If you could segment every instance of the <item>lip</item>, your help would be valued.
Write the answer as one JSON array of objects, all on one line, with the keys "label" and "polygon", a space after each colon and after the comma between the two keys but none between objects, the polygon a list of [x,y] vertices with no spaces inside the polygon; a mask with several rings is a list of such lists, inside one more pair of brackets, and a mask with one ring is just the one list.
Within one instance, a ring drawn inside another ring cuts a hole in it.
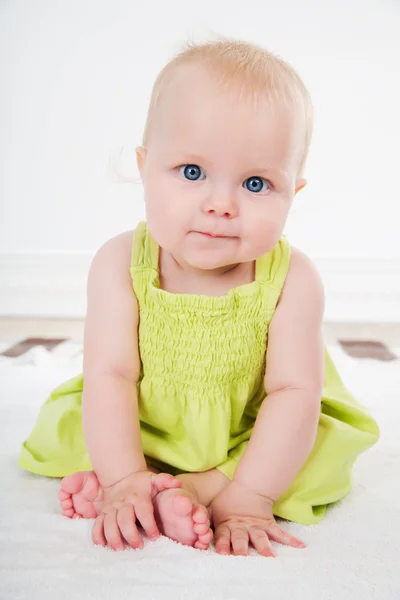
[{"label": "lip", "polygon": [[193,232],[210,238],[229,238],[233,236],[229,236],[222,234],[217,234],[209,232],[197,231],[195,231]]}]

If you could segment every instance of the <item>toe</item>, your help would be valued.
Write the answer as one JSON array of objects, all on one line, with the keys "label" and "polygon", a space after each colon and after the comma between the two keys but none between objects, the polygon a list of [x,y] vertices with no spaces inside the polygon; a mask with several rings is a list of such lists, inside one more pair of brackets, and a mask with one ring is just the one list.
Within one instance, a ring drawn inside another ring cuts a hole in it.
[{"label": "toe", "polygon": [[199,535],[203,535],[206,534],[209,530],[209,524],[207,523],[199,523],[201,524],[195,523],[193,529],[195,533]]},{"label": "toe", "polygon": [[61,488],[60,489],[58,493],[58,497],[60,501],[66,500],[66,499],[71,497],[71,494],[65,491]]},{"label": "toe", "polygon": [[207,550],[209,546],[209,544],[203,543],[199,542],[201,541],[196,541],[194,545],[195,548],[201,550]]},{"label": "toe", "polygon": [[212,541],[213,537],[213,533],[211,529],[209,529],[208,532],[203,535],[199,535],[199,537],[198,542],[209,545],[208,544]]},{"label": "toe", "polygon": [[83,472],[77,472],[62,479],[60,492],[64,492],[70,494],[75,494],[80,492],[85,482],[86,476],[89,473]]},{"label": "toe", "polygon": [[78,472],[64,478],[61,483],[61,487],[58,494],[62,511],[64,515],[74,519],[75,513],[78,517],[89,518],[95,518],[98,513],[94,503],[100,499],[101,491],[97,477],[94,472],[86,471],[88,472]]},{"label": "toe", "polygon": [[87,502],[88,501],[93,502],[99,499],[99,483],[97,477],[94,472],[78,472],[64,478],[61,483],[61,491],[72,495],[81,494]]},{"label": "toe", "polygon": [[197,524],[205,524],[207,523],[209,527],[209,514],[207,510],[204,506],[200,505],[196,505],[193,511],[193,521]]}]

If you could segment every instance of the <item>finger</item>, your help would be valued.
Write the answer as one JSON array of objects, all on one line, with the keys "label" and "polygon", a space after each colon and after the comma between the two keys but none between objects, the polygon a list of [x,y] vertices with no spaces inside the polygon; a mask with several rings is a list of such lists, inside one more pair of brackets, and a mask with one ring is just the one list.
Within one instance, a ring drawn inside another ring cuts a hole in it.
[{"label": "finger", "polygon": [[104,533],[104,519],[105,515],[101,512],[95,520],[94,525],[92,529],[92,540],[95,545],[106,546],[107,542]]},{"label": "finger", "polygon": [[117,520],[117,511],[115,508],[105,515],[104,522],[104,533],[107,541],[110,547],[114,550],[124,550],[124,545],[118,525]]},{"label": "finger", "polygon": [[258,527],[254,527],[250,529],[249,534],[250,540],[253,546],[260,555],[267,557],[271,557],[275,558],[275,555],[273,551],[272,546],[265,531]]},{"label": "finger", "polygon": [[152,483],[156,489],[156,493],[166,490],[166,489],[177,488],[181,487],[181,481],[177,479],[171,475],[166,473],[161,473],[152,475]]},{"label": "finger", "polygon": [[231,547],[230,544],[231,537],[230,536],[230,530],[227,525],[221,524],[216,528],[215,533],[215,548],[217,553],[226,555],[231,553],[230,552]]},{"label": "finger", "polygon": [[137,501],[135,504],[135,511],[137,520],[139,521],[145,532],[148,537],[153,540],[159,537],[160,533],[154,517],[154,508],[151,501]]},{"label": "finger", "polygon": [[231,526],[231,542],[233,550],[234,555],[248,556],[249,535],[248,530],[243,526],[237,525],[235,526]]},{"label": "finger", "polygon": [[131,504],[127,504],[117,511],[117,523],[120,531],[123,537],[131,547],[135,549],[139,548],[143,548],[144,544],[136,525],[136,519],[135,515],[134,508]]},{"label": "finger", "polygon": [[266,528],[266,531],[270,539],[285,545],[301,548],[306,548],[306,544],[297,538],[296,538],[283,529],[275,522],[270,522]]}]

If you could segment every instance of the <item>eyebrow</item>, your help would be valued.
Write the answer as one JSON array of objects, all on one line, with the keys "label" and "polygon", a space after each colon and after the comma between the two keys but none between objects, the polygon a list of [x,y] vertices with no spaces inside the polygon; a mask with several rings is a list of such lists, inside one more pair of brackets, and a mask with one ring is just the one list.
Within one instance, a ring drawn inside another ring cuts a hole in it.
[{"label": "eyebrow", "polygon": [[288,181],[289,177],[289,175],[287,171],[282,169],[277,169],[265,167],[262,167],[254,169],[254,176],[260,175],[264,175],[267,177],[277,177],[282,179],[286,181]]}]

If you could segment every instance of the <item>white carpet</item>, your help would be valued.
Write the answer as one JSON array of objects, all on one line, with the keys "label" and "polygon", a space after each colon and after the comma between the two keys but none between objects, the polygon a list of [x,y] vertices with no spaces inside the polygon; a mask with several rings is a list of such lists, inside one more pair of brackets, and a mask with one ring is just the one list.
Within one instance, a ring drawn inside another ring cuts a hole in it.
[{"label": "white carpet", "polygon": [[19,445],[30,432],[40,406],[54,386],[81,370],[81,360],[79,352],[74,359],[65,360],[62,349],[52,356],[40,348],[18,359],[0,359],[0,438],[2,446],[0,467],[2,476],[0,508],[0,598],[9,600],[152,599],[264,599],[339,600],[400,599],[400,435],[400,361],[385,363],[370,360],[355,360],[344,354],[339,347],[333,346],[330,351],[348,387],[371,411],[381,427],[381,440],[375,447],[360,457],[355,466],[353,491],[342,502],[330,509],[322,523],[315,526],[303,526],[288,522],[287,528],[308,544],[307,550],[297,550],[273,543],[277,559],[268,559],[252,555],[248,557],[219,557],[212,550],[203,552],[181,546],[165,538],[146,544],[144,550],[117,553],[93,546],[90,537],[91,521],[71,521],[60,516],[57,499],[58,481],[38,477],[19,470],[17,463]]}]

